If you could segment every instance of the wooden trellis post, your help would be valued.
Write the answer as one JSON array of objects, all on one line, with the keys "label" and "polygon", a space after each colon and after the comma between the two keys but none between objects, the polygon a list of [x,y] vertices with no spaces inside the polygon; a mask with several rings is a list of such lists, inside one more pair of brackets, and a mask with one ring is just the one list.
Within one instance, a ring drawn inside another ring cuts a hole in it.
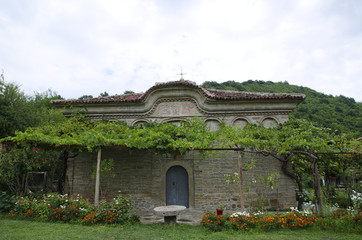
[{"label": "wooden trellis post", "polygon": [[239,175],[239,179],[240,193],[240,197],[241,211],[244,211],[245,209],[245,195],[244,191],[243,176],[242,157],[242,152],[240,151],[238,151],[238,157]]},{"label": "wooden trellis post", "polygon": [[95,192],[94,205],[96,205],[96,207],[99,203],[99,199],[100,177],[100,171],[101,155],[101,147],[98,151],[97,158],[97,164],[96,175]]}]

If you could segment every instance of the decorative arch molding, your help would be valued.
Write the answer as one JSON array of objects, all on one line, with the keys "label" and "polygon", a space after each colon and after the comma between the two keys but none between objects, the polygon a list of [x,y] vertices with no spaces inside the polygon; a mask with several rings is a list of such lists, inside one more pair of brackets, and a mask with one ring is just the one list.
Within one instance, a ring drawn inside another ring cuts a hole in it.
[{"label": "decorative arch molding", "polygon": [[221,123],[221,120],[217,118],[213,117],[208,117],[204,119],[204,122],[211,120],[214,120],[220,123]]},{"label": "decorative arch molding", "polygon": [[239,127],[243,129],[246,125],[247,124],[252,122],[246,117],[236,117],[238,118],[234,118],[231,123],[232,126],[235,127]]},{"label": "decorative arch molding", "polygon": [[138,124],[146,123],[151,122],[147,119],[138,119],[134,121],[133,121],[131,125],[134,126]]},{"label": "decorative arch molding", "polygon": [[[295,107],[297,103],[292,101],[287,104],[278,99],[267,104],[261,99],[246,99],[242,100],[230,99],[211,99],[197,89],[188,87],[178,88],[157,88],[145,95],[147,97],[134,101],[116,102],[118,101],[102,102],[69,102],[73,105],[72,109],[63,108],[62,111],[65,116],[70,116],[77,110],[86,108],[88,117],[92,119],[105,119],[150,118],[155,118],[159,117],[158,110],[161,108],[172,107],[172,105],[177,105],[181,106],[181,111],[185,111],[185,116],[207,116],[211,117],[232,116],[267,115],[288,115]],[[65,100],[64,103],[55,105],[59,107],[63,106],[66,102]],[[173,111],[168,116],[176,116]]]},{"label": "decorative arch molding", "polygon": [[[97,98],[77,100],[55,100],[51,103],[61,110],[65,116],[69,117],[82,108],[87,110],[87,117],[94,120],[103,119],[126,119],[130,123],[138,118],[148,118],[152,119],[162,117],[175,117],[179,116],[188,117],[222,117],[284,115],[288,115],[300,102],[304,100],[305,96],[301,94],[284,94],[274,93],[266,94],[219,90],[205,89],[189,81],[175,81],[157,84],[145,92],[147,93],[117,95],[104,98],[101,97]],[[63,108],[69,105],[73,108]]]},{"label": "decorative arch molding", "polygon": [[[291,112],[292,111],[274,111],[276,112],[268,111],[249,111],[243,112],[245,111],[235,112],[214,112],[216,113],[204,112],[200,111],[200,112],[205,115],[201,115],[205,117],[210,116],[221,117],[238,116],[242,117],[265,115],[284,115],[288,116]],[[143,118],[148,117],[153,119],[158,117],[150,116],[150,114],[98,114],[88,113],[87,116],[90,119],[96,120],[107,119],[117,120],[117,121],[125,119]],[[64,113],[66,114],[63,114],[67,117],[71,117],[71,114]],[[187,117],[191,117],[193,116],[189,116]]]},{"label": "decorative arch molding", "polygon": [[183,118],[168,118],[163,120],[162,119],[161,123],[171,123],[175,124],[180,125],[181,120],[182,121],[184,121],[187,119]]},{"label": "decorative arch molding", "polygon": [[[266,116],[262,118],[260,122],[266,127],[268,128],[273,127],[279,126],[280,122],[276,117],[272,116]],[[275,122],[275,126],[273,126],[274,124]]]},{"label": "decorative arch molding", "polygon": [[166,205],[166,176],[167,172],[171,167],[175,166],[179,166],[183,167],[186,171],[188,175],[189,191],[189,208],[193,208],[194,206],[195,201],[194,190],[194,178],[193,167],[191,161],[186,161],[174,160],[176,161],[171,161],[167,162],[162,166],[161,171],[161,199],[162,201],[161,205]]},{"label": "decorative arch molding", "polygon": [[211,131],[217,131],[220,127],[221,121],[217,118],[205,118],[204,121],[205,124],[209,127]]}]

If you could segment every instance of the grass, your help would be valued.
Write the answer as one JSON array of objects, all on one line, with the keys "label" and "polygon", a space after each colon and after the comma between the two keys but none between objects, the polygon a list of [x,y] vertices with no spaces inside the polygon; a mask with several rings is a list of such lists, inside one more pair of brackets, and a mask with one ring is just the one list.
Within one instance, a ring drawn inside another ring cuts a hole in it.
[{"label": "grass", "polygon": [[337,233],[330,231],[304,230],[294,231],[286,230],[274,232],[257,233],[247,232],[249,233],[232,231],[213,232],[200,226],[179,225],[175,226],[165,226],[161,224],[153,224],[147,225],[139,224],[129,225],[122,227],[118,225],[108,226],[101,225],[91,226],[87,226],[71,224],[58,223],[40,222],[29,220],[22,220],[10,218],[4,215],[0,215],[0,239],[5,240],[12,240],[19,239],[23,240],[32,239],[122,239],[199,239],[276,239],[291,239],[295,240],[302,239],[360,239],[360,234],[355,234]]}]

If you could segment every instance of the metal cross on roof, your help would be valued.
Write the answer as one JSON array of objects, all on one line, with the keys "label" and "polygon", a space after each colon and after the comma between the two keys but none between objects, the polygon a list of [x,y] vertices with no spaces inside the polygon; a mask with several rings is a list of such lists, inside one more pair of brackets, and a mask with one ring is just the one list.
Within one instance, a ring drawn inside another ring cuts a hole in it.
[{"label": "metal cross on roof", "polygon": [[184,81],[183,75],[187,74],[182,72],[182,67],[181,69],[181,73],[176,75],[180,75],[181,76],[180,81]]}]

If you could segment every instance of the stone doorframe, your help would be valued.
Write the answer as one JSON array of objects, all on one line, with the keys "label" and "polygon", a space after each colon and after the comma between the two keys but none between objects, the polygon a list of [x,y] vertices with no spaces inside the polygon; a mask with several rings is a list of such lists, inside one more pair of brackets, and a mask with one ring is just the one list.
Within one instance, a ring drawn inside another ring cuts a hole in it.
[{"label": "stone doorframe", "polygon": [[184,160],[186,161],[169,161],[165,163],[162,167],[161,172],[161,197],[162,205],[166,205],[166,176],[167,172],[171,167],[176,166],[180,166],[184,168],[187,171],[188,175],[188,179],[189,187],[188,185],[189,193],[189,207],[190,209],[194,208],[195,203],[194,192],[194,178],[192,161],[188,161]]}]

